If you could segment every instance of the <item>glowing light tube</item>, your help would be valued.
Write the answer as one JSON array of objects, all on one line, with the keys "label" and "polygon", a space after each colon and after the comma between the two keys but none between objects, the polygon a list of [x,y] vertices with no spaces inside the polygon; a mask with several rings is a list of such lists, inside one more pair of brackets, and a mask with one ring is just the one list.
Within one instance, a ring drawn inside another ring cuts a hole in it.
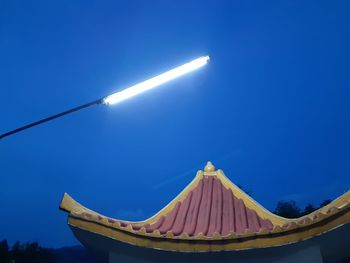
[{"label": "glowing light tube", "polygon": [[183,65],[175,68],[157,76],[125,89],[108,96],[103,99],[103,103],[108,104],[114,104],[122,101],[149,90],[176,78],[190,72],[195,70],[207,64],[209,60],[209,56],[202,56]]}]

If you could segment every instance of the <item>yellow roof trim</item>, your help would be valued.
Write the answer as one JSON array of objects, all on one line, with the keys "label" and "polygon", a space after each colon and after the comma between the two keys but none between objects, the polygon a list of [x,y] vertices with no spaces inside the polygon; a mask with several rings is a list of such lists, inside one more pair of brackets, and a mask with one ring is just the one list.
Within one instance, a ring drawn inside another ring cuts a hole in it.
[{"label": "yellow roof trim", "polygon": [[[86,230],[113,238],[112,233],[117,232],[121,236],[130,235],[133,237],[119,240],[136,245],[141,245],[142,241],[133,243],[129,239],[134,240],[147,238],[151,243],[154,238],[168,240],[186,241],[188,242],[197,240],[210,241],[218,241],[223,240],[235,242],[234,240],[239,240],[250,237],[257,239],[263,236],[266,241],[266,236],[277,235],[292,236],[299,240],[312,237],[313,233],[319,234],[331,229],[317,226],[320,224],[335,226],[329,222],[337,221],[339,218],[343,218],[340,222],[343,224],[350,222],[350,190],[326,206],[317,210],[310,214],[296,219],[289,219],[278,216],[270,212],[243,191],[226,177],[222,170],[215,170],[213,164],[209,163],[204,171],[198,171],[195,177],[184,189],[181,193],[155,215],[143,221],[134,222],[108,218],[89,209],[83,206],[65,193],[59,208],[69,213],[69,222],[72,226],[81,227]],[[186,197],[198,184],[202,178],[208,176],[216,176],[226,188],[231,190],[234,196],[242,200],[247,207],[255,211],[261,218],[270,220],[274,226],[273,230],[262,229],[257,233],[247,232],[240,234],[232,232],[226,236],[221,236],[215,233],[211,238],[203,235],[189,236],[186,232],[177,237],[171,232],[162,235],[156,230],[148,234],[143,226],[138,230],[134,230],[130,224],[131,223],[135,226],[142,226],[146,224],[151,224],[157,221],[161,216],[165,215],[172,210],[179,201],[183,201]],[[289,242],[293,242],[293,238],[285,238]],[[261,246],[263,247],[270,242],[265,241]],[[128,226],[122,226],[123,223],[128,223]],[[234,245],[232,249],[241,247]],[[314,228],[319,229],[319,231],[313,231]],[[300,236],[294,233],[302,233]],[[206,251],[217,251],[215,249]],[[106,227],[108,231],[103,228],[102,226]],[[97,228],[99,231],[95,232]]]},{"label": "yellow roof trim", "polygon": [[324,223],[311,228],[300,229],[300,231],[293,231],[286,233],[278,233],[280,232],[258,235],[253,238],[250,234],[245,237],[240,236],[238,239],[234,232],[230,237],[233,239],[223,240],[211,240],[207,242],[208,240],[202,238],[203,242],[199,242],[194,240],[163,238],[151,238],[134,234],[116,229],[90,221],[83,220],[79,218],[69,217],[68,223],[72,226],[80,229],[136,246],[170,251],[191,252],[204,252],[225,251],[242,250],[246,249],[263,248],[285,245],[302,241],[329,231],[335,228],[350,222],[350,213],[348,212],[337,217],[332,220],[328,220]]}]

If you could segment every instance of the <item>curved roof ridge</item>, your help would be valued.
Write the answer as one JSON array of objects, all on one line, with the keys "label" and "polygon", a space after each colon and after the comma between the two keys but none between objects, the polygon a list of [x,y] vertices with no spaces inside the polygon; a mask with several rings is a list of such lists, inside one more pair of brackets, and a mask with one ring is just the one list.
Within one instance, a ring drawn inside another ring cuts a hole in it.
[{"label": "curved roof ridge", "polygon": [[217,172],[218,177],[226,188],[230,189],[233,193],[234,195],[243,200],[243,201],[247,207],[256,211],[258,215],[265,219],[269,219],[275,225],[282,225],[287,223],[293,221],[293,219],[290,219],[279,216],[273,213],[267,209],[254,199],[246,193],[240,188],[236,185],[227,177],[226,176],[223,171],[219,169]]},{"label": "curved roof ridge", "polygon": [[[133,221],[122,219],[112,218],[118,221],[134,224],[144,224],[151,223],[159,219],[162,215],[166,213],[175,207],[176,203],[185,199],[188,193],[196,187],[203,175],[203,171],[199,170],[193,180],[173,199],[165,206],[161,209],[155,214],[148,218],[144,220],[138,221]],[[97,212],[87,208],[78,202],[73,199],[68,193],[64,193],[64,195],[62,199],[59,207],[60,209],[69,213],[84,213],[84,212],[96,214],[102,216],[102,214],[97,213]]]},{"label": "curved roof ridge", "polygon": [[286,218],[275,214],[267,209],[254,199],[246,193],[236,185],[226,176],[222,170],[218,170],[217,172],[220,177],[222,177],[222,181],[225,187],[229,187],[238,197],[243,199],[248,207],[253,209],[261,216],[265,218],[270,219],[273,223],[281,226],[295,222],[298,222],[306,218],[310,219],[314,219],[314,216],[321,214],[329,214],[330,212],[329,210],[333,208],[341,208],[347,205],[350,201],[350,190],[349,190],[331,202],[327,205],[320,208],[310,213],[297,218]]},{"label": "curved roof ridge", "polygon": [[162,216],[173,209],[176,205],[177,202],[182,201],[183,201],[192,190],[197,187],[197,186],[204,174],[202,170],[198,170],[200,171],[197,171],[196,175],[190,183],[174,198],[166,205],[155,214],[152,216],[142,221],[134,222],[132,223],[140,224],[151,223],[156,221]]},{"label": "curved roof ridge", "polygon": [[331,210],[334,209],[341,209],[349,204],[350,204],[350,189],[343,194],[332,201],[328,204],[322,207],[321,207],[314,211],[310,213],[300,217],[299,218],[291,219],[293,221],[298,221],[303,220],[307,218],[312,219],[317,215],[321,214],[326,215],[332,212]]},{"label": "curved roof ridge", "polygon": [[[201,179],[207,176],[216,176],[225,188],[231,190],[234,196],[242,200],[247,207],[248,208],[254,210],[261,218],[270,220],[275,225],[281,226],[307,219],[313,219],[315,215],[322,214],[328,214],[331,208],[338,208],[350,201],[350,190],[337,198],[327,205],[316,210],[306,215],[296,218],[291,219],[280,216],[277,215],[267,209],[241,189],[228,178],[221,169],[216,170],[212,163],[209,161],[204,170],[199,170],[194,178],[182,191],[155,214],[144,220],[138,221],[132,221],[124,219],[119,219],[113,218],[114,220],[131,224],[138,225],[152,224],[156,222],[174,208],[178,202],[182,202],[192,190],[196,188]],[[66,193],[65,193],[60,205],[60,209],[68,212],[79,213],[91,213],[102,216],[103,215],[85,207],[76,201]],[[210,166],[210,170],[206,168]]]},{"label": "curved roof ridge", "polygon": [[287,223],[293,222],[295,219],[290,219],[279,216],[273,213],[264,207],[254,199],[251,197],[231,181],[224,173],[221,169],[215,170],[215,168],[209,160],[204,170],[199,170],[193,180],[173,199],[164,207],[160,210],[154,215],[142,221],[134,222],[129,221],[127,222],[138,224],[150,224],[155,222],[162,216],[173,209],[177,202],[183,201],[187,196],[187,194],[197,186],[200,180],[205,176],[216,176],[226,188],[231,190],[234,195],[243,201],[246,206],[251,209],[256,211],[258,215],[264,219],[270,220],[275,225],[281,226]]},{"label": "curved roof ridge", "polygon": [[[226,177],[222,170],[217,170],[210,162],[203,171],[199,170],[194,178],[179,194],[157,213],[144,221],[127,221],[106,217],[83,206],[65,193],[59,208],[69,213],[68,225],[135,245],[168,250],[193,251],[213,251],[265,247],[296,242],[330,231],[336,227],[350,222],[350,190],[329,204],[307,215],[294,219],[288,219],[274,214],[266,209]],[[199,246],[198,239],[204,242]]]}]

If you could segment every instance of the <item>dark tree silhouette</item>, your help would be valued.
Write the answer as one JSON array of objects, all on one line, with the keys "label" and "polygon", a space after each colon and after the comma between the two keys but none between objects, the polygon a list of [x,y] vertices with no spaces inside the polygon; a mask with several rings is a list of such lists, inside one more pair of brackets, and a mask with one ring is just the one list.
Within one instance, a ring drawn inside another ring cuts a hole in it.
[{"label": "dark tree silhouette", "polygon": [[310,203],[306,205],[302,214],[305,215],[309,214],[315,211],[317,208],[316,208]]},{"label": "dark tree silhouette", "polygon": [[4,241],[0,241],[0,263],[99,263],[100,261],[96,260],[86,249],[80,246],[63,248],[59,249],[50,249],[41,247],[37,242],[26,243],[22,244],[18,241],[14,243],[10,250],[7,240],[2,240]]},{"label": "dark tree silhouette", "polygon": [[325,200],[322,202],[321,202],[319,207],[321,208],[327,205],[333,201],[331,199],[327,199]]},{"label": "dark tree silhouette", "polygon": [[310,203],[305,206],[304,210],[301,210],[296,204],[296,202],[292,200],[288,201],[279,201],[274,211],[275,214],[288,218],[296,218],[305,215],[309,214],[320,208],[321,208],[333,201],[331,199],[327,199],[322,202],[321,202],[319,207],[315,207],[314,205]]},{"label": "dark tree silhouette", "polygon": [[0,262],[8,262],[9,260],[9,247],[7,241],[8,240],[4,240],[0,242]]},{"label": "dark tree silhouette", "polygon": [[54,250],[40,247],[37,242],[22,244],[18,241],[14,243],[11,250],[10,250],[7,242],[8,241],[4,240],[0,242],[0,262],[3,263],[56,263],[55,255],[54,254]]},{"label": "dark tree silhouette", "polygon": [[275,214],[288,218],[296,218],[301,216],[302,214],[300,208],[297,206],[295,201],[291,200],[289,201],[279,201],[274,212]]}]

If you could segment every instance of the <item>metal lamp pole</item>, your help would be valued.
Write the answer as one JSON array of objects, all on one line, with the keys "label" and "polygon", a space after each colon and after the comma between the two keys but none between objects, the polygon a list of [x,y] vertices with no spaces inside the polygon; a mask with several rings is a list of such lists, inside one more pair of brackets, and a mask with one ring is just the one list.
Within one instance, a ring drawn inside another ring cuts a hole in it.
[{"label": "metal lamp pole", "polygon": [[190,72],[203,66],[207,64],[209,60],[209,56],[203,56],[198,58],[180,66],[172,69],[168,71],[157,76],[127,88],[108,96],[70,109],[54,115],[45,118],[28,124],[23,126],[7,132],[0,135],[0,139],[4,138],[33,127],[69,114],[89,107],[94,105],[103,104],[111,105],[127,99],[154,88],[171,80]]}]

